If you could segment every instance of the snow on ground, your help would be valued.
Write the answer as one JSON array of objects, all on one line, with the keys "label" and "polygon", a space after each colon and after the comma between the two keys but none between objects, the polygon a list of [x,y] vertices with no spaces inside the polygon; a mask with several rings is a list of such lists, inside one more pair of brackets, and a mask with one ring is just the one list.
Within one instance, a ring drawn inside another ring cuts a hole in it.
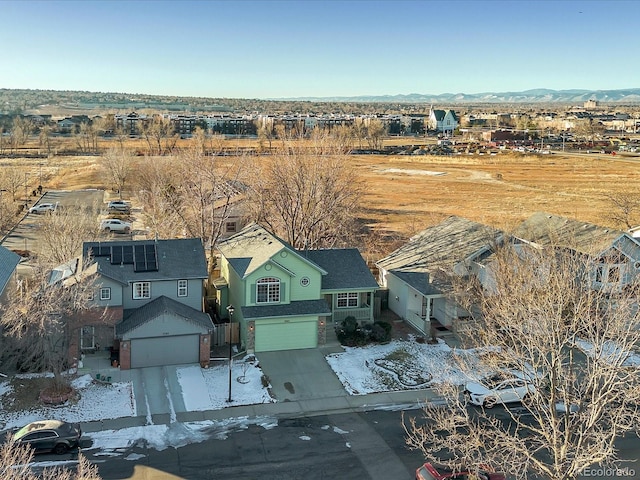
[{"label": "snow on ground", "polygon": [[[137,416],[136,405],[132,382],[122,382],[107,384],[95,382],[89,373],[73,380],[72,385],[79,393],[78,403],[70,403],[57,407],[39,407],[28,411],[14,412],[0,411],[0,428],[10,428],[45,418],[54,418],[71,422],[84,422]],[[218,410],[228,406],[228,366],[222,365],[207,369],[202,369],[197,365],[177,369],[179,382],[182,390],[183,400],[188,411]],[[262,372],[252,355],[246,363],[241,360],[235,361],[232,370],[232,406],[273,402],[267,390],[262,384]],[[0,402],[11,401],[2,397],[11,395],[11,388],[8,380],[0,383]],[[20,378],[34,377],[31,375]]]},{"label": "snow on ground", "polygon": [[425,388],[434,384],[448,382],[460,385],[477,376],[474,372],[464,373],[457,360],[461,357],[466,357],[466,362],[472,365],[477,363],[478,351],[453,349],[440,339],[436,345],[410,341],[395,341],[382,345],[371,345],[363,347],[345,347],[345,352],[328,355],[326,359],[348,392],[353,395],[359,395],[378,392]]},{"label": "snow on ground", "polygon": [[72,386],[79,392],[79,399],[77,403],[70,403],[57,407],[49,407],[41,406],[31,410],[16,412],[8,412],[4,410],[0,412],[0,424],[5,423],[5,428],[10,428],[20,426],[30,422],[43,419],[54,418],[70,422],[83,422],[131,416],[136,416],[136,411],[132,385],[130,382],[108,384],[98,384],[93,382],[91,376],[87,374],[79,377],[72,381]]},{"label": "snow on ground", "polygon": [[[217,410],[229,406],[228,399],[228,392],[229,372],[228,365],[221,364],[203,370],[197,365],[177,369],[178,380],[183,391],[183,397],[186,409],[190,411]],[[258,366],[254,356],[249,356],[244,360],[234,361],[232,371],[232,390],[231,394],[233,406],[273,402],[266,388],[262,387],[262,371]],[[201,395],[201,391],[206,391],[209,395]]]},{"label": "snow on ground", "polygon": [[[201,442],[211,438],[222,440],[226,439],[230,433],[248,429],[252,424],[268,430],[277,427],[277,420],[272,417],[262,416],[253,418],[243,417],[231,418],[219,421],[206,421],[181,423],[175,422],[168,425],[149,425],[141,427],[131,427],[118,430],[107,430],[88,434],[92,442],[91,446],[82,449],[86,451],[91,451],[93,455],[110,457],[122,455],[135,446],[152,448],[160,451],[169,448],[178,448],[188,444]],[[138,454],[131,454],[125,459],[136,460],[142,456]]]},{"label": "snow on ground", "polygon": [[[601,356],[605,360],[609,359],[615,363],[622,361],[621,365],[627,367],[640,367],[640,355],[636,353],[628,351],[625,351],[613,341],[604,341]],[[576,346],[586,354],[592,357],[599,354],[595,350],[594,345],[587,341],[580,339],[576,339],[575,342]]]}]

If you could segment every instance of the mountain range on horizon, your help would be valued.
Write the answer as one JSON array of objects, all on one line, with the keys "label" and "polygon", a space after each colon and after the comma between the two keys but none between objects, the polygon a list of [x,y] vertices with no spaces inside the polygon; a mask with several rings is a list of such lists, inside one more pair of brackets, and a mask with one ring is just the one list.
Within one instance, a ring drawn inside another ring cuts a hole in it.
[{"label": "mountain range on horizon", "polygon": [[604,105],[640,105],[640,88],[608,90],[597,90],[579,89],[557,90],[541,88],[524,91],[465,93],[419,94],[335,96],[326,97],[248,98],[202,97],[131,93],[30,89],[18,89],[0,88],[0,114],[26,111],[39,115],[48,108],[57,106],[72,111],[92,111],[96,109],[129,109],[154,108],[172,111],[213,111],[224,112],[266,109],[272,108],[279,102],[290,102],[284,107],[292,111],[304,111],[309,108],[304,102],[343,104],[397,104],[437,106],[441,108],[454,105],[511,104],[558,104],[582,107],[585,101],[595,100]]},{"label": "mountain range on horizon", "polygon": [[460,93],[425,94],[415,93],[391,95],[367,95],[323,97],[303,97],[273,98],[269,100],[292,101],[359,102],[399,103],[432,103],[436,104],[447,103],[568,103],[583,102],[589,100],[595,100],[601,102],[630,103],[640,103],[640,88],[609,90],[597,90],[579,89],[557,90],[541,88],[515,92],[517,91],[504,92]]}]

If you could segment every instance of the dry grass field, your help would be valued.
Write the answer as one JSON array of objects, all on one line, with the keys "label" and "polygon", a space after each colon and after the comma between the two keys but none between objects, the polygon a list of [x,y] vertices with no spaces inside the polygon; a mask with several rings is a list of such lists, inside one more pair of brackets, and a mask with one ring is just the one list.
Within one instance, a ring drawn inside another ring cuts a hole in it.
[{"label": "dry grass field", "polygon": [[363,198],[367,219],[381,228],[406,234],[412,234],[452,214],[507,230],[534,212],[542,211],[617,228],[623,227],[613,224],[609,214],[613,204],[605,195],[611,192],[638,192],[640,188],[640,160],[602,155],[549,155],[531,156],[505,154],[493,156],[416,157],[412,156],[359,156],[352,159],[366,185],[366,193]]},{"label": "dry grass field", "polygon": [[[606,155],[532,155],[500,154],[495,156],[411,156],[355,155],[348,157],[356,169],[364,185],[362,201],[364,222],[382,233],[397,234],[402,237],[413,234],[453,214],[507,230],[534,212],[543,211],[621,229],[611,219],[612,202],[604,195],[611,192],[640,192],[640,159]],[[54,157],[48,160],[16,159],[8,161],[28,167],[30,188],[36,188],[40,174],[47,189],[108,188],[95,156],[77,157]]]}]

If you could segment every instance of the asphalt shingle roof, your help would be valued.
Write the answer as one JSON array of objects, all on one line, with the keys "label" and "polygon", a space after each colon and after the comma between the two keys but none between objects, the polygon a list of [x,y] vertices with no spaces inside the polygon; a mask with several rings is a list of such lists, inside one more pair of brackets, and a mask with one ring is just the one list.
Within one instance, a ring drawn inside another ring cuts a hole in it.
[{"label": "asphalt shingle roof", "polygon": [[446,283],[446,277],[453,272],[455,265],[483,247],[490,244],[501,235],[499,231],[491,227],[456,216],[450,216],[440,223],[424,230],[413,237],[407,243],[376,263],[378,267],[400,276],[414,288],[424,293],[435,293],[439,290],[439,286],[442,282]]},{"label": "asphalt shingle roof", "polygon": [[[291,253],[305,259],[304,255],[297,251],[289,244],[275,235],[269,232],[260,225],[254,223],[247,226],[233,236],[218,243],[218,250],[227,260],[237,274],[243,278],[247,276],[270,260],[282,250],[286,250]],[[324,274],[325,273],[319,265],[313,265]],[[306,259],[309,263],[313,264],[312,260]]]},{"label": "asphalt shingle roof", "polygon": [[83,243],[83,258],[87,258],[89,252],[96,252],[98,248],[110,246],[155,245],[157,253],[157,259],[158,271],[135,272],[133,264],[112,264],[109,256],[94,256],[93,260],[98,266],[98,273],[121,283],[126,284],[133,281],[150,281],[201,278],[207,278],[208,274],[205,254],[200,238],[184,239],[151,240],[137,241],[91,242]]},{"label": "asphalt shingle roof", "polygon": [[130,310],[126,310],[123,314],[123,320],[116,325],[116,335],[121,336],[150,321],[165,313],[172,314],[181,317],[194,324],[206,330],[213,330],[214,327],[211,319],[208,314],[194,309],[177,301],[165,296],[161,296],[138,308]]},{"label": "asphalt shingle roof", "polygon": [[19,255],[3,246],[0,246],[0,294],[3,292],[21,259]]},{"label": "asphalt shingle roof", "polygon": [[357,249],[352,248],[350,249],[331,249],[311,250],[300,252],[301,255],[307,258],[327,271],[328,273],[322,277],[322,290],[376,289],[380,287]]},{"label": "asphalt shingle roof", "polygon": [[241,307],[244,320],[245,319],[271,318],[278,317],[307,316],[311,315],[324,316],[328,316],[332,314],[327,302],[323,299],[314,300],[294,301],[287,304],[280,304],[253,306],[247,306]]},{"label": "asphalt shingle roof", "polygon": [[257,224],[250,224],[234,235],[218,243],[218,249],[221,253],[229,262],[233,268],[241,277],[245,277],[254,271],[283,249],[289,249],[293,251],[286,243]]},{"label": "asphalt shingle roof", "polygon": [[617,238],[625,233],[615,229],[599,226],[582,221],[567,218],[543,212],[537,212],[521,223],[514,232],[515,236],[544,246],[563,247],[568,247],[585,254],[598,254],[610,247]]}]

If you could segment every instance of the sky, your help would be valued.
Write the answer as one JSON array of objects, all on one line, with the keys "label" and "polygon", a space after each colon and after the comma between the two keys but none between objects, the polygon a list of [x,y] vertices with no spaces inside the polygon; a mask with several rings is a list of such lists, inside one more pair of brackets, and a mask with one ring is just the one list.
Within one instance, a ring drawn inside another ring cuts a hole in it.
[{"label": "sky", "polygon": [[640,87],[640,64],[633,54],[640,39],[637,28],[640,6],[638,0],[387,0],[287,0],[111,1],[5,0],[1,4],[0,55],[0,88],[95,91],[194,97],[266,99],[376,95],[506,92],[539,88],[604,90]]}]

